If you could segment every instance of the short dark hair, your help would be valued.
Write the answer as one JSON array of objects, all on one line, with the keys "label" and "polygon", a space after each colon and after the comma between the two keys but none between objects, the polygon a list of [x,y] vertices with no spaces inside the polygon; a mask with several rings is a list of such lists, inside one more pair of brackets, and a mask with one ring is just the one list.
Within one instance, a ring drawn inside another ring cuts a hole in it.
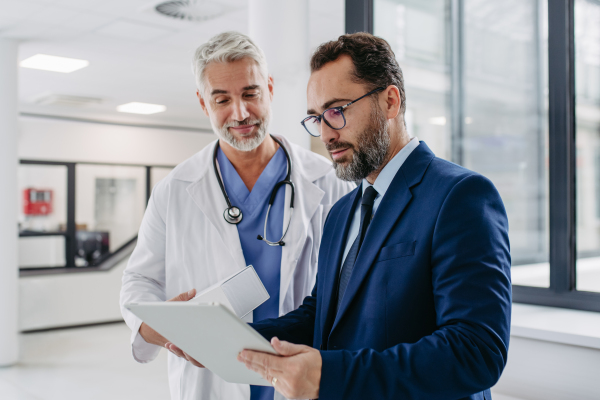
[{"label": "short dark hair", "polygon": [[355,65],[353,74],[356,82],[365,84],[372,90],[378,87],[387,87],[394,84],[399,90],[401,102],[401,112],[403,116],[406,109],[406,98],[402,71],[388,42],[369,33],[360,32],[340,36],[337,40],[324,43],[319,46],[313,55],[310,63],[311,73],[319,70],[325,65],[336,60],[342,55],[349,55]]}]

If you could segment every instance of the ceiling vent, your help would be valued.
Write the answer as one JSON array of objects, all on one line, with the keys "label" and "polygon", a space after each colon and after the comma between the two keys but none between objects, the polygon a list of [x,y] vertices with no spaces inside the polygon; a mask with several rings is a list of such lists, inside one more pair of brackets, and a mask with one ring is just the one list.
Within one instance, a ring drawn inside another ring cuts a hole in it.
[{"label": "ceiling vent", "polygon": [[157,12],[165,16],[177,19],[192,21],[204,21],[220,17],[228,11],[228,7],[215,1],[207,0],[173,0],[160,3],[154,7]]},{"label": "ceiling vent", "polygon": [[100,98],[67,95],[51,93],[43,93],[39,95],[34,97],[30,100],[32,104],[43,105],[53,105],[75,107],[80,107],[97,104],[101,104],[104,100]]}]

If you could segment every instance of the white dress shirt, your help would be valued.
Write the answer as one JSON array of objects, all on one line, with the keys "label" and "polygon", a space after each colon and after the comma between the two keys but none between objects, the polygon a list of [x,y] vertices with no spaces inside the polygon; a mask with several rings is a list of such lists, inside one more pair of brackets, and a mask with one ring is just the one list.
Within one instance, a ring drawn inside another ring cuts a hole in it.
[{"label": "white dress shirt", "polygon": [[[372,186],[365,178],[362,181],[362,188],[363,194],[367,187],[373,186],[378,193],[374,201],[372,216],[374,216],[382,199],[395,176],[405,161],[412,152],[419,144],[418,138],[413,137],[406,146],[402,148],[382,170]],[[361,212],[361,202],[359,201],[356,206],[348,234],[343,257],[341,263],[342,266],[344,261],[358,234],[360,228]]]}]

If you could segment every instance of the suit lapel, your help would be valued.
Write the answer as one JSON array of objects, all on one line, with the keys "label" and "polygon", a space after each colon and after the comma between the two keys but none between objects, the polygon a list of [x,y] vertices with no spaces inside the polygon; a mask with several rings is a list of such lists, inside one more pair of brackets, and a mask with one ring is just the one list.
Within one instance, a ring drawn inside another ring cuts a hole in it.
[{"label": "suit lapel", "polygon": [[361,196],[362,190],[361,184],[348,199],[346,203],[337,214],[333,232],[335,235],[331,241],[331,245],[327,250],[328,252],[322,270],[324,273],[323,282],[323,303],[321,315],[322,339],[324,344],[329,334],[331,325],[335,314],[337,301],[336,297],[340,264],[345,248],[348,233],[356,205]]},{"label": "suit lapel", "polygon": [[[325,192],[316,185],[308,180],[298,173],[294,171],[292,175],[292,179],[295,185],[295,206],[288,232],[284,240],[286,244],[282,249],[281,271],[280,284],[280,311],[283,311],[283,304],[297,265],[297,262],[305,245],[307,237],[308,228],[310,221],[320,205]],[[290,217],[290,208],[291,188],[286,184],[284,216],[283,221],[283,230],[286,229],[287,222]]]},{"label": "suit lapel", "polygon": [[394,227],[413,197],[410,188],[420,183],[423,176],[434,155],[422,141],[408,158],[396,174],[385,194],[371,222],[355,263],[353,271],[341,304],[331,330],[333,332],[359,290],[362,283],[366,277],[386,239]]}]

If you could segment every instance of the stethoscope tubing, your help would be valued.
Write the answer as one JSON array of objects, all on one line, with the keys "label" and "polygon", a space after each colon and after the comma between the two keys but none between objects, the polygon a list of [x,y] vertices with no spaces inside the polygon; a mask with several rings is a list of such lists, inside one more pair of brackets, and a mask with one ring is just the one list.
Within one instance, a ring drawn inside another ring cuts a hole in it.
[{"label": "stethoscope tubing", "polygon": [[[287,233],[293,216],[295,195],[295,186],[291,180],[292,168],[292,161],[287,150],[281,141],[276,138],[272,135],[269,136],[283,149],[287,162],[288,166],[285,180],[279,182],[275,185],[270,197],[262,236],[258,234],[257,239],[265,242],[270,246],[283,246],[286,244],[283,240]],[[279,188],[288,184],[291,188],[290,205],[290,216],[285,230],[280,240],[275,242],[267,240],[266,235],[269,214]],[[227,204],[227,207],[223,214],[225,221],[233,225],[240,223],[243,218],[243,214],[239,208],[232,205],[230,200],[226,192],[217,164],[217,155],[220,144],[217,140],[213,153],[213,165],[216,177],[223,195]]]}]

